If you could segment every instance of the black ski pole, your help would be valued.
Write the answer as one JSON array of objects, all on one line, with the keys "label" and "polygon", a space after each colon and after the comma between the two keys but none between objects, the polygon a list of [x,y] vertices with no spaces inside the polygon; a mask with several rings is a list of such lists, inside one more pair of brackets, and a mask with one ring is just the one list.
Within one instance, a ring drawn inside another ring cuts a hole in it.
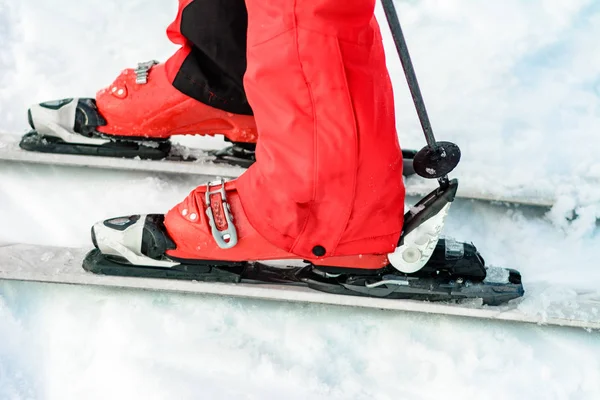
[{"label": "black ski pole", "polygon": [[446,176],[450,172],[457,166],[460,159],[460,149],[456,144],[449,142],[436,141],[427,112],[404,36],[401,27],[399,19],[394,5],[393,0],[381,0],[386,17],[404,72],[427,144],[428,145],[418,152],[414,159],[413,164],[416,173],[423,177],[432,179],[439,178],[447,180]]}]

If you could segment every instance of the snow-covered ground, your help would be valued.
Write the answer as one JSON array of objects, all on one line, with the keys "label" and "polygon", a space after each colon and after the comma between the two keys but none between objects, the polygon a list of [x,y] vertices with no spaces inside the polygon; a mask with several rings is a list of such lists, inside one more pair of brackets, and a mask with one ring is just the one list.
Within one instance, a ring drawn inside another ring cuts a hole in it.
[{"label": "snow-covered ground", "polygon": [[0,338],[0,397],[4,399],[249,399],[424,399],[447,398],[500,399],[595,399],[599,396],[600,344],[597,335],[581,330],[546,328],[427,316],[259,302],[246,302],[191,296],[148,294],[80,288],[50,288],[39,285],[4,284],[0,285]]},{"label": "snow-covered ground", "polygon": [[[328,398],[423,399],[464,396],[482,398],[583,399],[600,398],[600,336],[585,331],[471,321],[461,319],[190,296],[177,296],[2,282],[0,286],[0,399],[65,399]],[[510,0],[499,2],[456,0],[397,1],[397,5],[435,131],[440,138],[456,141],[464,151],[458,177],[488,184],[544,186],[572,181],[557,207],[546,215],[540,210],[462,201],[453,206],[445,232],[459,239],[474,241],[490,264],[516,267],[523,272],[527,292],[520,308],[543,311],[555,303],[568,303],[576,292],[595,292],[600,282],[600,232],[595,220],[600,217],[600,50],[600,3],[589,0]],[[176,1],[64,0],[60,2],[0,0],[0,131],[22,134],[26,129],[25,110],[30,103],[62,97],[91,96],[124,68],[149,59],[164,59],[174,50],[163,32],[176,11]],[[89,227],[97,220],[123,214],[167,211],[199,183],[192,178],[151,177],[142,174],[0,164],[0,241],[89,247]],[[389,36],[385,37],[396,91],[399,135],[404,147],[420,147],[423,143],[416,116]],[[567,211],[583,199],[587,205],[571,223]],[[222,142],[212,139],[206,143],[218,147]]]}]

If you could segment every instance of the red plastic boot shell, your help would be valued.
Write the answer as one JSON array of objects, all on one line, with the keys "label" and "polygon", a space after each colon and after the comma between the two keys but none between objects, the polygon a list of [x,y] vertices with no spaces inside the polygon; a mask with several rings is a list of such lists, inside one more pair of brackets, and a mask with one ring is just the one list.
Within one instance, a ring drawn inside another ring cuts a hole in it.
[{"label": "red plastic boot shell", "polygon": [[209,135],[222,134],[234,142],[255,143],[257,138],[256,124],[253,116],[234,114],[211,107],[185,95],[173,87],[167,76],[164,64],[157,64],[150,69],[147,76],[147,84],[136,84],[136,75],[133,69],[125,69],[108,88],[97,91],[96,100],[99,112],[107,120],[107,125],[97,128],[101,132],[110,135],[126,137],[145,137],[151,139],[167,139],[173,135],[192,134]]},{"label": "red plastic boot shell", "polygon": [[[227,200],[230,207],[238,237],[238,243],[230,249],[223,249],[218,246],[212,235],[206,212],[205,198],[206,186],[200,186],[190,193],[186,198],[167,213],[164,221],[168,233],[178,248],[167,252],[168,256],[182,259],[232,261],[259,261],[293,259],[298,259],[298,256],[277,247],[270,243],[255,230],[249,222],[246,217],[236,189],[236,181],[230,181],[225,184]],[[387,255],[358,255],[340,257],[318,258],[309,260],[316,265],[366,269],[379,269],[388,264]],[[218,210],[213,207],[218,226],[225,226],[222,207]],[[211,199],[219,205],[221,200],[220,195],[212,195]],[[216,190],[221,186],[210,186],[211,192]]]}]

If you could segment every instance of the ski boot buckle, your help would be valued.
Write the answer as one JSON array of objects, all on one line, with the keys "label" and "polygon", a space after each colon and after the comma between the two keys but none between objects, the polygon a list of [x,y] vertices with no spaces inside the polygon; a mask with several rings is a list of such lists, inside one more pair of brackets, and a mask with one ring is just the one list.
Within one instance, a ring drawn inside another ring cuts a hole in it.
[{"label": "ski boot buckle", "polygon": [[[227,200],[225,188],[225,182],[223,179],[207,183],[205,196],[206,212],[211,229],[211,233],[217,244],[220,248],[224,249],[233,248],[238,242],[237,231],[233,222],[233,216],[231,212],[230,206]],[[211,195],[221,195],[221,207],[223,211],[224,222],[222,217],[217,220],[216,222],[214,214],[219,212],[219,203],[211,203]],[[220,184],[221,188],[211,191],[211,186],[217,186]]]},{"label": "ski boot buckle", "polygon": [[146,84],[147,82],[148,77],[148,73],[153,66],[159,64],[159,62],[155,60],[140,63],[139,62],[137,67],[134,71],[136,75],[136,84]]}]

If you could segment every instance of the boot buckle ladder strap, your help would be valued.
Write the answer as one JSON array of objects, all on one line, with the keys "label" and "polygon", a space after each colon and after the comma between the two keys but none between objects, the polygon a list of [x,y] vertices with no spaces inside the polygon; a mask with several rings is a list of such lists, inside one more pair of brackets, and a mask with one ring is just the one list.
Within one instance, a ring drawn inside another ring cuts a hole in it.
[{"label": "boot buckle ladder strap", "polygon": [[[225,249],[234,247],[238,241],[237,231],[233,222],[233,216],[231,212],[230,206],[227,200],[225,188],[225,182],[222,178],[221,180],[207,183],[205,197],[206,213],[211,229],[211,233],[217,244],[220,248]],[[213,201],[212,195],[216,196],[220,195],[220,201]],[[220,188],[211,191],[211,186],[220,186]]]},{"label": "boot buckle ladder strap", "polygon": [[137,67],[134,71],[136,75],[136,83],[139,84],[146,84],[147,82],[148,77],[148,73],[153,66],[159,64],[159,62],[155,60],[140,63],[139,62]]}]

